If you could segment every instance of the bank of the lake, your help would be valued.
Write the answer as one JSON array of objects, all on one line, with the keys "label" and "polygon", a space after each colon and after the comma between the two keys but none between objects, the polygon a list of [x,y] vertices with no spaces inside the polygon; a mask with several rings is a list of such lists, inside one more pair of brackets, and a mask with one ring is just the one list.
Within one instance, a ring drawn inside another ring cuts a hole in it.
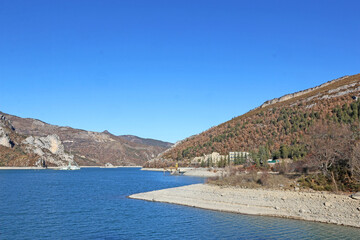
[{"label": "bank of the lake", "polygon": [[[220,176],[225,173],[224,169],[218,169],[204,168],[184,167],[180,167],[179,170],[183,173],[181,174],[185,176],[200,177],[207,177],[207,178],[211,177],[215,177]],[[145,171],[151,171],[164,172],[170,169],[168,168],[143,168],[140,170]]]},{"label": "bank of the lake", "polygon": [[[63,167],[46,167],[48,168],[32,166],[22,167],[15,167],[9,166],[11,167],[0,167],[0,170],[57,170],[61,168]],[[113,166],[109,167],[105,166],[80,166],[80,168],[141,168],[141,166]]]},{"label": "bank of the lake", "polygon": [[151,201],[170,203],[219,211],[266,216],[271,216],[335,224],[356,227],[360,227],[360,200],[353,199],[346,195],[341,195],[321,192],[301,192],[277,190],[247,189],[232,187],[220,187],[215,185],[205,184],[197,184],[193,185],[166,189],[131,195],[130,198]]}]

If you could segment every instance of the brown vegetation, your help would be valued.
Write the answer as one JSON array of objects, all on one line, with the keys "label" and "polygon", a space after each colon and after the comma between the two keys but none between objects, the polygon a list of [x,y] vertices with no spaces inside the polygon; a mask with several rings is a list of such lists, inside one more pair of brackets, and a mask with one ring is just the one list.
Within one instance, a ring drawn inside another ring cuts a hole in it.
[{"label": "brown vegetation", "polygon": [[16,166],[34,166],[35,162],[38,160],[38,156],[34,154],[25,153],[23,149],[19,146],[15,146],[14,148],[10,148],[6,147],[0,145],[0,166],[5,166],[9,167]]},{"label": "brown vegetation", "polygon": [[355,101],[351,97],[359,95],[360,79],[360,73],[332,83],[324,87],[305,94],[301,96],[253,110],[245,114],[210,129],[193,137],[186,139],[180,144],[163,154],[162,158],[167,159],[171,159],[179,161],[214,152],[218,152],[223,155],[227,154],[231,151],[249,151],[256,150],[261,146],[267,146],[272,155],[279,150],[281,145],[293,146],[301,141],[309,127],[316,122],[338,114],[332,110]]},{"label": "brown vegetation", "polygon": [[[346,191],[360,191],[360,102],[358,98],[360,94],[360,74],[335,81],[305,93],[300,96],[288,97],[279,102],[275,100],[272,104],[257,108],[245,114],[190,138],[186,139],[175,147],[163,154],[162,158],[185,162],[196,156],[200,156],[214,152],[218,152],[223,155],[227,155],[230,151],[250,152],[250,157],[245,167],[253,165],[259,168],[269,169],[267,162],[268,158],[279,159],[281,161],[270,168],[285,176],[289,174],[304,175],[296,180],[304,187],[309,187],[317,190]],[[242,174],[230,174],[229,179],[220,179],[221,182],[227,181],[236,185],[239,183],[244,184],[249,178],[259,186],[265,186],[267,181]]]},{"label": "brown vegetation", "polygon": [[267,171],[260,171],[259,173],[257,169],[253,169],[247,172],[241,171],[236,171],[232,173],[225,177],[214,177],[209,179],[208,183],[221,186],[235,186],[245,188],[261,188],[282,189],[289,189],[293,190],[297,185],[297,181],[296,179],[297,175],[287,174],[271,174]]},{"label": "brown vegetation", "polygon": [[175,167],[177,163],[178,165],[178,167],[189,167],[190,165],[190,163],[185,161],[181,161],[179,162],[172,160],[161,160],[163,161],[157,160],[152,160],[154,161],[149,161],[144,164],[143,167],[146,168],[162,168]]},{"label": "brown vegetation", "polygon": [[[296,161],[282,161],[271,167],[259,166],[254,165],[247,168],[231,168],[228,172],[228,176],[224,178],[214,179],[210,180],[211,183],[219,185],[229,185],[254,188],[262,187],[273,188],[292,189],[298,184],[304,188],[309,188],[322,191],[360,191],[360,185],[359,179],[360,173],[360,148],[354,135],[354,131],[349,126],[342,123],[326,122],[318,122],[309,128],[308,134],[304,140],[304,144],[308,153],[303,159]],[[279,175],[268,174],[268,169],[279,173]]]},{"label": "brown vegetation", "polygon": [[345,181],[345,178],[349,178],[348,169],[352,152],[352,132],[349,127],[350,126],[334,123],[318,123],[311,128],[307,137],[308,141],[308,147],[309,153],[306,159],[307,161],[307,166],[314,167],[321,171],[322,175],[331,180],[334,185],[336,192],[338,189],[337,184],[337,180]]},{"label": "brown vegetation", "polygon": [[354,183],[360,185],[360,144],[358,141],[353,148],[352,155],[350,161],[350,172]]}]

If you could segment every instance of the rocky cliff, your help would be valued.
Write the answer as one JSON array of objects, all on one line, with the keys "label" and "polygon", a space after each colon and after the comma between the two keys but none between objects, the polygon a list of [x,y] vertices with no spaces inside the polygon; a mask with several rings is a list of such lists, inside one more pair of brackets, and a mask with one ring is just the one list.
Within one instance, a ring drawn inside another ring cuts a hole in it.
[{"label": "rocky cliff", "polygon": [[[282,102],[293,99],[293,98],[300,97],[306,94],[308,94],[314,91],[319,89],[324,88],[329,85],[333,84],[337,82],[347,78],[349,76],[346,76],[333,80],[330,81],[315,87],[301,91],[294,93],[285,95],[279,98],[274,98],[276,99],[269,100],[263,103],[259,108],[263,108],[267,106]],[[349,86],[343,86],[343,89],[345,89]]]},{"label": "rocky cliff", "polygon": [[74,160],[74,156],[65,152],[64,147],[59,137],[55,134],[51,135],[44,137],[30,136],[25,139],[22,143],[26,145],[26,151],[30,153],[34,153],[39,156],[38,163],[37,161],[36,165],[41,165],[44,161],[47,165],[49,164],[58,166],[62,166],[70,164],[73,165],[75,164]]},{"label": "rocky cliff", "polygon": [[27,137],[17,133],[10,120],[2,114],[0,114],[0,166],[41,166],[45,165],[50,166],[63,166],[69,164],[69,163],[74,164],[73,156],[64,151],[64,146],[57,135],[50,135],[42,137],[31,136]]}]

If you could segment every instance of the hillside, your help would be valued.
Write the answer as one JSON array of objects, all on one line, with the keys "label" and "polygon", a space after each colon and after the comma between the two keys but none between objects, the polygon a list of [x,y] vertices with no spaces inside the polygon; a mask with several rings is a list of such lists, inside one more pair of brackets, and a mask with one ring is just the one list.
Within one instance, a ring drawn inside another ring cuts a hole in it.
[{"label": "hillside", "polygon": [[[48,124],[39,120],[30,118],[22,118],[0,112],[4,116],[11,121],[11,123],[16,130],[16,134],[27,136],[35,136],[44,137],[55,134],[59,137],[64,146],[66,152],[71,152],[74,156],[75,161],[80,165],[103,165],[106,163],[110,163],[114,165],[141,165],[148,160],[155,157],[169,147],[165,146],[171,146],[171,143],[158,144],[159,146],[152,144],[148,144],[145,140],[139,143],[127,140],[126,137],[116,136],[106,131],[102,132],[94,132]],[[156,142],[154,139],[151,143]]]},{"label": "hillside", "polygon": [[74,164],[74,159],[73,155],[69,154],[64,151],[64,146],[57,135],[50,135],[42,137],[34,136],[23,136],[16,132],[14,127],[8,119],[4,115],[0,114],[0,166],[5,166],[10,167],[19,166],[23,167],[32,166],[63,166],[69,164],[69,163]]},{"label": "hillside", "polygon": [[360,95],[360,74],[348,76],[333,80],[316,87],[268,101],[259,107],[250,111],[243,115],[239,116],[199,134],[185,139],[163,153],[159,158],[163,159],[182,160],[191,159],[197,156],[201,156],[215,152],[225,155],[232,151],[244,152],[256,151],[262,147],[266,148],[273,156],[281,154],[281,147],[286,146],[293,153],[294,157],[301,157],[305,154],[302,152],[301,141],[306,135],[308,130],[314,123],[326,120],[350,124],[359,119],[359,103],[356,98]]},{"label": "hillside", "polygon": [[131,142],[137,143],[140,144],[152,146],[166,148],[166,149],[171,147],[174,144],[167,142],[165,142],[153,139],[147,138],[142,138],[132,135],[120,135],[119,137],[123,138]]}]

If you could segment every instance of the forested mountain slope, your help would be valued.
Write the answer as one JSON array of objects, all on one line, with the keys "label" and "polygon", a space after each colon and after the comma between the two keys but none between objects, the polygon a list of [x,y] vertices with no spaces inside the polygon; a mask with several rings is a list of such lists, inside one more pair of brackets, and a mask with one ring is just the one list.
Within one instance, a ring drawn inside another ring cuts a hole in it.
[{"label": "forested mountain slope", "polygon": [[356,98],[360,95],[360,74],[336,79],[316,87],[268,101],[259,107],[250,111],[243,115],[239,116],[199,134],[188,138],[176,144],[171,148],[163,153],[159,158],[178,160],[190,159],[194,157],[215,152],[225,155],[232,151],[257,151],[261,148],[265,148],[270,154],[274,156],[283,154],[286,159],[291,152],[291,157],[300,158],[305,154],[302,146],[309,127],[318,122],[341,122],[347,124],[355,124],[359,118],[359,109],[360,105]]}]

